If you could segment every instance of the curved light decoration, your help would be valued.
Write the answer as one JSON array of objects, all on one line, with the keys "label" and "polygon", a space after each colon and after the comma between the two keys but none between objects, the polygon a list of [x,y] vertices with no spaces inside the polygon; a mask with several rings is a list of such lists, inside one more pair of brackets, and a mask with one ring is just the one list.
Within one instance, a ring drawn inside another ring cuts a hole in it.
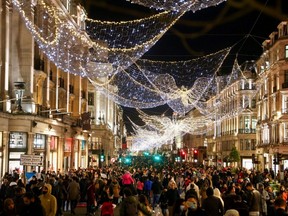
[{"label": "curved light decoration", "polygon": [[[167,104],[176,112],[183,114],[187,113],[189,111],[200,101],[214,79],[215,75],[218,71],[229,52],[231,48],[227,48],[216,53],[199,58],[186,61],[168,62],[144,60],[140,59],[128,68],[115,74],[106,82],[99,82],[99,79],[91,79],[91,81],[97,89],[101,90],[103,94],[108,95],[117,103],[127,107],[133,107],[142,109],[155,107],[160,105]],[[179,79],[188,86],[179,87],[175,80]]]},{"label": "curved light decoration", "polygon": [[[155,44],[163,35],[185,12],[167,11],[142,19],[132,21],[118,22],[110,22],[87,19],[87,29],[81,29],[69,13],[63,8],[58,0],[39,0],[33,5],[30,1],[12,0],[13,4],[18,10],[24,21],[28,29],[32,34],[39,47],[56,66],[67,72],[83,76],[96,77],[102,77],[111,75],[120,69],[128,67],[132,62],[137,60]],[[86,17],[81,17],[83,23]]]},{"label": "curved light decoration", "polygon": [[159,147],[164,144],[171,143],[174,137],[182,136],[188,133],[191,134],[201,134],[205,133],[209,128],[206,126],[212,123],[210,119],[204,116],[180,116],[175,118],[175,114],[170,118],[166,116],[160,115],[162,116],[149,115],[138,109],[140,119],[146,124],[143,126],[139,126],[134,123],[130,120],[133,126],[135,134],[133,135],[132,144],[132,151],[141,150],[155,148]]},{"label": "curved light decoration", "polygon": [[180,11],[185,9],[185,8],[189,7],[189,10],[193,11],[193,12],[213,6],[215,6],[227,0],[127,0],[132,3],[159,10],[169,10]]}]

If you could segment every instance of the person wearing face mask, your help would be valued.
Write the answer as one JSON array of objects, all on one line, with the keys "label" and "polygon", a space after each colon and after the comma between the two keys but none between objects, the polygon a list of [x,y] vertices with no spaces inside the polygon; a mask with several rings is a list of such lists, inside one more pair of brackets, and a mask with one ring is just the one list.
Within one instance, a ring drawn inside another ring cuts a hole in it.
[{"label": "person wearing face mask", "polygon": [[185,211],[185,200],[180,198],[180,199],[177,200],[175,205],[174,214],[173,216],[182,216]]},{"label": "person wearing face mask", "polygon": [[41,204],[44,209],[45,214],[43,215],[48,216],[55,216],[57,211],[57,201],[55,197],[51,194],[52,186],[49,184],[44,184],[43,188],[42,189],[42,193],[39,197]]},{"label": "person wearing face mask", "polygon": [[207,216],[207,214],[204,210],[200,208],[199,202],[196,196],[190,196],[192,197],[188,197],[186,203],[185,201],[185,206],[184,208],[185,212],[181,215],[186,216]]},{"label": "person wearing face mask", "polygon": [[183,209],[187,211],[183,214],[186,216],[208,216],[206,212],[204,211],[206,210],[201,209],[200,204],[199,206],[199,202],[196,196],[190,196],[192,197],[188,197],[185,203],[185,208]]}]

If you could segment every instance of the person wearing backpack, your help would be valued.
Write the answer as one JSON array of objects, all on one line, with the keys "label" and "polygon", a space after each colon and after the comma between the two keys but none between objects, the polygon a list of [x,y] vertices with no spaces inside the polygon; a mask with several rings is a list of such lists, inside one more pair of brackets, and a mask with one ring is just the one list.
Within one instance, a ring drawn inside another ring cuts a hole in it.
[{"label": "person wearing backpack", "polygon": [[132,195],[132,191],[128,188],[124,188],[123,190],[123,194],[124,198],[120,206],[119,212],[120,214],[120,216],[137,216],[138,214],[138,201],[135,196]]}]

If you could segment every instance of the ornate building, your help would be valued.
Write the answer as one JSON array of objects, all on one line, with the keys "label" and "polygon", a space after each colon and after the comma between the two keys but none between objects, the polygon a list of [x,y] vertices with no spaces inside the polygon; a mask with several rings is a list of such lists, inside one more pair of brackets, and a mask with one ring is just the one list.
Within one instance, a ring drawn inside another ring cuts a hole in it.
[{"label": "ornate building", "polygon": [[243,73],[239,72],[236,79],[231,83],[227,85],[221,85],[220,78],[217,82],[217,87],[218,91],[215,97],[211,98],[208,102],[209,106],[214,108],[214,123],[208,129],[206,134],[205,145],[207,145],[207,154],[208,164],[213,165],[229,165],[229,154],[234,146],[240,153],[241,160],[239,165],[249,168],[252,168],[252,155],[255,151],[256,145],[256,125],[257,121],[256,114],[256,103],[255,101],[256,87],[254,82],[256,75],[251,69],[251,62],[247,62],[241,66]]},{"label": "ornate building", "polygon": [[[0,98],[0,173],[1,177],[6,172],[11,172],[16,169],[21,170],[26,167],[27,171],[34,170],[38,171],[42,170],[67,171],[74,168],[98,165],[94,163],[100,158],[94,158],[92,150],[97,150],[97,155],[103,149],[107,159],[103,163],[109,163],[108,159],[115,156],[115,150],[119,147],[124,129],[121,109],[114,103],[97,92],[85,77],[64,72],[60,69],[44,55],[38,47],[19,14],[13,7],[11,1],[0,0]],[[58,1],[68,12],[76,14],[81,8],[76,9],[75,5],[68,3],[71,1]],[[28,159],[20,155],[29,155]]]},{"label": "ornate building", "polygon": [[[257,62],[258,74],[258,82],[262,85],[257,96],[257,149],[256,156],[260,158],[260,161],[263,167],[268,168],[278,168],[279,163],[281,169],[287,167],[286,161],[288,153],[288,102],[288,65],[287,61],[288,57],[288,38],[287,21],[283,21],[278,26],[278,31],[270,34],[269,39],[263,42],[263,53]],[[273,163],[273,159],[277,160]]]}]

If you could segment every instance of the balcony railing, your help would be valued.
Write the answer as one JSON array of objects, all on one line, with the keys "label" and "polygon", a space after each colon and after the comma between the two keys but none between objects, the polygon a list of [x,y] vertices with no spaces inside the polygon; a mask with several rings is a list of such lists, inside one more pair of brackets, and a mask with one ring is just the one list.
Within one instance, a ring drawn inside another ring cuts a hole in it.
[{"label": "balcony railing", "polygon": [[238,132],[240,134],[255,134],[256,133],[256,129],[239,129]]}]

